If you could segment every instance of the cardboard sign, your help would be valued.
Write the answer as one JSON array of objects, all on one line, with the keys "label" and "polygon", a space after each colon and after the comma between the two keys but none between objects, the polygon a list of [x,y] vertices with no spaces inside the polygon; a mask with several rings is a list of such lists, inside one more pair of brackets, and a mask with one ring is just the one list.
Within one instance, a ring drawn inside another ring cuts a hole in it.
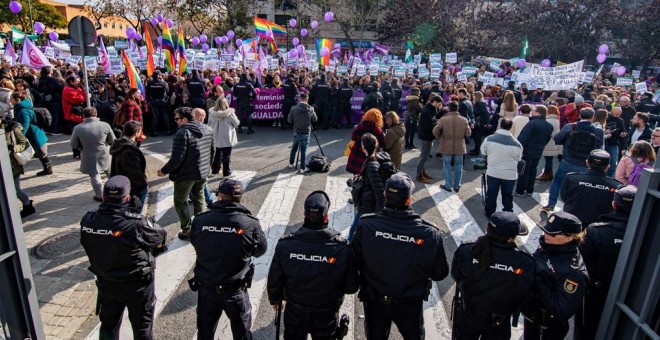
[{"label": "cardboard sign", "polygon": [[55,50],[51,47],[45,47],[43,52],[46,57],[51,58],[55,58]]},{"label": "cardboard sign", "polygon": [[429,62],[432,63],[441,63],[442,58],[440,53],[431,53],[429,56]]},{"label": "cardboard sign", "polygon": [[337,70],[338,73],[341,74],[347,74],[348,72],[348,66],[346,65],[340,65]]},{"label": "cardboard sign", "polygon": [[646,82],[638,82],[640,83],[635,83],[635,89],[637,94],[641,94],[646,92],[648,91]]},{"label": "cardboard sign", "polygon": [[633,79],[629,77],[618,77],[617,80],[616,86],[632,86],[633,84]]},{"label": "cardboard sign", "polygon": [[379,72],[379,65],[377,64],[371,64],[369,68],[369,75],[373,76],[377,76]]},{"label": "cardboard sign", "polygon": [[458,72],[456,75],[459,82],[467,82],[468,80],[467,76],[466,74],[462,72]]},{"label": "cardboard sign", "polygon": [[110,73],[117,74],[123,73],[124,69],[123,64],[121,58],[112,56],[114,57],[109,57],[110,67]]},{"label": "cardboard sign", "polygon": [[640,79],[641,73],[641,71],[639,70],[633,70],[632,73],[632,77],[635,79]]},{"label": "cardboard sign", "polygon": [[418,72],[418,76],[421,78],[428,78],[430,74],[430,71],[427,69],[420,69]]},{"label": "cardboard sign", "polygon": [[413,57],[413,63],[416,64],[420,64],[421,62],[422,57],[421,54],[418,54]]},{"label": "cardboard sign", "polygon": [[451,52],[453,53],[447,53],[445,57],[445,59],[446,63],[450,63],[453,64],[457,63],[457,53],[455,52]]},{"label": "cardboard sign", "polygon": [[431,68],[430,71],[430,77],[434,79],[439,79],[441,74],[442,69],[440,68]]},{"label": "cardboard sign", "polygon": [[584,74],[582,80],[583,83],[588,83],[586,84],[592,83],[595,75],[595,73],[590,71],[586,71],[588,72],[584,72]]},{"label": "cardboard sign", "polygon": [[275,68],[279,67],[279,60],[274,58],[269,60],[269,68],[272,69],[277,69]]},{"label": "cardboard sign", "polygon": [[461,72],[466,75],[472,76],[476,74],[476,70],[477,70],[476,66],[463,66]]},{"label": "cardboard sign", "polygon": [[98,66],[97,61],[95,56],[90,56],[92,57],[85,57],[85,67],[89,70],[95,71],[97,66]]},{"label": "cardboard sign", "polygon": [[114,43],[114,47],[117,49],[127,49],[129,46],[129,42],[126,40],[115,40]]},{"label": "cardboard sign", "polygon": [[358,66],[356,70],[356,75],[361,77],[362,76],[366,75],[366,66],[364,65],[358,65]]},{"label": "cardboard sign", "polygon": [[397,77],[404,77],[406,73],[406,70],[403,68],[398,67],[400,68],[394,68],[394,76]]},{"label": "cardboard sign", "polygon": [[204,68],[205,56],[201,55],[197,55],[199,56],[195,56],[193,60],[193,69],[200,70],[198,71],[204,70]]}]

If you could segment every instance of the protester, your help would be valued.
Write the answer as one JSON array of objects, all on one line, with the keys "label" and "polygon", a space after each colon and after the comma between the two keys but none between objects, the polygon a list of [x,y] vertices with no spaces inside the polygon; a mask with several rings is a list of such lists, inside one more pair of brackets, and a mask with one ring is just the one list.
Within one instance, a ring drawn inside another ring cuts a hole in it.
[{"label": "protester", "polygon": [[515,116],[512,120],[513,124],[511,132],[514,138],[518,138],[523,129],[530,119],[530,114],[534,108],[529,104],[524,104],[519,107],[520,114]]},{"label": "protester", "polygon": [[[551,139],[553,131],[553,126],[546,120],[547,108],[542,105],[537,105],[532,109],[530,117],[517,138],[523,148],[523,154],[522,159],[525,163],[524,171],[517,180],[517,186],[514,195],[519,196],[531,195],[534,191],[537,168],[545,147]],[[531,109],[531,105],[523,104],[521,108],[521,112]],[[515,126],[516,120],[521,115],[513,119],[513,125],[512,130]]]},{"label": "protester", "polygon": [[[654,163],[656,159],[656,154],[652,145],[645,141],[638,141],[631,146],[626,156],[623,157],[619,163],[616,170],[615,179],[621,183],[626,184],[635,170],[639,167],[640,168],[650,167],[648,163]],[[637,170],[641,172],[641,169]]]},{"label": "protester", "polygon": [[346,167],[346,171],[355,175],[359,175],[362,171],[362,167],[367,156],[363,150],[362,143],[362,136],[366,133],[370,133],[376,137],[379,146],[385,144],[384,134],[382,130],[383,124],[383,118],[381,112],[377,109],[372,109],[365,112],[360,123],[356,125],[352,132],[351,139],[354,142],[351,148]]},{"label": "protester", "polygon": [[359,223],[361,216],[365,214],[372,214],[377,213],[383,209],[384,205],[384,198],[383,194],[384,188],[384,183],[379,171],[380,165],[376,159],[376,155],[380,145],[376,136],[370,133],[365,133],[361,138],[361,146],[366,157],[359,173],[362,181],[362,188],[360,191],[359,198],[353,202],[357,209],[349,233],[348,239],[351,240]]},{"label": "protester", "polygon": [[610,155],[610,167],[607,172],[608,177],[613,177],[620,157],[620,146],[623,142],[622,136],[625,136],[626,129],[624,121],[621,117],[622,113],[622,107],[614,107],[608,115],[605,127],[605,149]]},{"label": "protester", "polygon": [[436,117],[437,111],[441,108],[443,103],[441,97],[437,95],[431,95],[421,112],[418,124],[418,137],[420,141],[420,153],[416,171],[416,180],[422,183],[429,183],[432,178],[427,172],[425,166],[428,160],[435,137],[433,131],[436,125]]},{"label": "protester", "polygon": [[144,155],[137,145],[136,141],[142,133],[142,124],[137,121],[129,121],[123,126],[122,137],[115,140],[110,148],[109,153],[112,157],[110,164],[110,176],[113,177],[119,175],[127,177],[129,179],[131,187],[131,196],[137,196],[143,206],[144,205],[148,194],[148,180],[146,174],[146,160]]},{"label": "protester", "polygon": [[10,101],[11,96],[15,89],[13,81],[10,79],[2,79],[0,82],[0,115],[3,120],[13,119],[14,115],[12,105]]},{"label": "protester", "polygon": [[216,93],[218,97],[213,107],[209,109],[209,125],[213,131],[215,152],[211,169],[211,174],[218,174],[222,166],[223,177],[229,177],[232,173],[230,168],[232,148],[238,143],[237,139],[236,128],[241,124],[235,113],[234,109],[229,107],[228,103],[221,88],[216,85]]},{"label": "protester", "polygon": [[55,135],[59,134],[61,131],[61,126],[64,121],[62,97],[64,87],[53,75],[53,69],[49,66],[44,66],[40,71],[40,76],[38,79],[37,91],[42,94],[44,100],[43,104],[49,111],[52,117],[50,132]]},{"label": "protester", "polygon": [[[66,122],[64,130],[66,134],[71,134],[74,126],[81,123],[83,120],[83,105],[86,99],[86,90],[81,85],[79,77],[73,75],[66,78],[66,86],[65,86],[62,93],[62,109],[64,114],[64,118]],[[74,158],[80,159],[80,150],[75,150],[74,148],[73,153]]]},{"label": "protester", "polygon": [[385,136],[384,150],[389,154],[392,162],[398,170],[401,166],[403,151],[404,138],[406,131],[404,124],[399,121],[399,117],[397,113],[392,110],[385,115],[385,122],[389,128]]},{"label": "protester", "polygon": [[499,108],[499,116],[505,118],[513,119],[516,115],[518,111],[518,106],[516,98],[514,94],[511,90],[504,91],[503,101]]},{"label": "protester", "polygon": [[[463,158],[467,151],[466,147],[465,138],[471,136],[471,130],[469,124],[469,120],[458,113],[459,103],[451,100],[448,104],[449,112],[439,119],[433,130],[433,134],[438,140],[438,153],[441,153],[443,157],[443,175],[445,183],[439,187],[445,190],[459,192],[462,182],[461,183],[463,168]],[[451,168],[454,167],[454,173],[452,179]]]},{"label": "protester", "polygon": [[423,110],[423,106],[420,102],[420,90],[417,88],[413,88],[408,96],[406,96],[406,105],[407,110],[404,114],[405,120],[405,127],[406,131],[405,140],[405,149],[418,149],[414,144],[414,137],[418,127],[418,123],[421,111]]},{"label": "protester", "polygon": [[649,142],[651,139],[652,129],[648,126],[649,120],[649,114],[645,112],[637,112],[631,121],[631,127],[628,132],[628,136],[627,145],[632,145],[638,141],[645,141]]},{"label": "protester", "polygon": [[553,163],[555,157],[561,155],[563,146],[555,144],[554,137],[559,131],[560,122],[559,121],[559,112],[558,107],[554,105],[547,106],[548,115],[546,117],[546,121],[551,124],[553,129],[551,138],[545,146],[543,151],[543,155],[545,163],[544,168],[539,176],[535,179],[542,182],[552,181],[554,174]]},{"label": "protester", "polygon": [[317,116],[313,107],[308,104],[308,94],[302,93],[298,104],[292,108],[287,119],[289,124],[292,125],[294,130],[292,148],[290,154],[288,167],[294,170],[297,164],[294,164],[294,160],[300,147],[300,164],[299,173],[304,174],[310,170],[305,166],[306,154],[312,128],[312,124],[318,120]]},{"label": "protester", "polygon": [[28,139],[24,136],[22,125],[14,121],[6,120],[0,116],[0,128],[4,129],[6,141],[9,153],[9,157],[16,196],[22,205],[22,209],[19,214],[23,218],[33,214],[36,212],[33,202],[25,191],[20,187],[20,177],[24,172],[24,166],[18,163],[14,155],[23,152],[29,145]]},{"label": "protester", "polygon": [[48,156],[48,138],[43,130],[36,123],[36,116],[32,102],[25,98],[25,91],[11,93],[10,103],[13,107],[14,120],[18,123],[22,125],[24,135],[28,140],[34,151],[34,157],[38,158],[43,166],[43,170],[36,173],[36,176],[45,176],[54,174],[51,162]]},{"label": "protester", "polygon": [[482,92],[478,91],[473,94],[473,103],[475,120],[474,127],[472,130],[472,136],[474,140],[474,148],[467,153],[473,155],[479,155],[483,139],[487,134],[488,129],[487,127],[489,120],[489,114],[486,102],[484,101],[484,97]]}]

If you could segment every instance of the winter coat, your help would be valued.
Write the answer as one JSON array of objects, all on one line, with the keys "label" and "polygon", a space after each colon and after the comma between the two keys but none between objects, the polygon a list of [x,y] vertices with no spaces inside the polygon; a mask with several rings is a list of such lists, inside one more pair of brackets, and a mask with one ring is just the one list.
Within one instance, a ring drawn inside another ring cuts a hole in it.
[{"label": "winter coat", "polygon": [[376,213],[383,209],[384,205],[384,184],[379,172],[379,164],[376,160],[367,162],[364,169],[361,174],[363,179],[363,188],[361,194],[361,198],[357,206],[358,210],[361,214]]},{"label": "winter coat", "polygon": [[191,122],[180,126],[174,136],[171,156],[168,162],[162,167],[161,172],[165,174],[169,174],[169,180],[174,181],[199,180],[207,178],[210,174],[211,170],[211,164],[215,153],[213,132],[210,127],[199,122]]},{"label": "winter coat", "polygon": [[44,131],[36,123],[36,115],[32,103],[27,99],[25,99],[14,106],[14,120],[22,125],[24,134],[30,142],[33,148],[40,148],[47,143],[48,139]]},{"label": "winter coat", "polygon": [[146,161],[144,155],[137,145],[135,141],[126,137],[116,139],[110,148],[109,153],[112,156],[110,170],[111,176],[121,175],[127,177],[130,181],[132,195],[138,195],[144,189],[148,187],[146,172]]},{"label": "winter coat", "polygon": [[523,147],[523,156],[527,158],[528,157],[532,159],[540,159],[547,144],[553,136],[553,126],[542,117],[537,116],[535,117],[530,117],[529,121],[522,130],[520,134],[517,138]]},{"label": "winter coat", "polygon": [[23,128],[20,124],[13,121],[5,121],[1,126],[5,131],[6,142],[9,149],[9,155],[12,172],[12,177],[17,177],[24,173],[24,167],[18,163],[14,156],[15,153],[23,152],[28,146],[28,141],[23,132]]},{"label": "winter coat", "polygon": [[640,163],[639,161],[635,162],[630,156],[624,156],[619,162],[616,169],[615,174],[615,179],[623,184],[626,184],[628,179],[632,173],[634,169],[636,164]]},{"label": "winter coat", "polygon": [[81,106],[85,103],[86,99],[86,93],[83,87],[74,88],[70,86],[65,86],[62,95],[62,107],[64,115],[64,119],[76,123],[81,123],[83,120],[83,116],[81,115],[72,114],[72,110],[74,106]]},{"label": "winter coat", "polygon": [[403,122],[395,125],[390,127],[390,128],[385,135],[385,139],[384,150],[389,154],[392,161],[398,170],[401,165],[402,160],[404,137],[406,131]]},{"label": "winter coat", "polygon": [[486,125],[488,125],[490,115],[488,109],[486,102],[482,100],[474,104],[474,110],[475,124],[475,128],[485,128]]},{"label": "winter coat", "polygon": [[362,150],[361,139],[364,134],[368,132],[374,135],[378,140],[380,146],[386,145],[384,135],[381,129],[370,122],[366,121],[362,121],[354,127],[351,138],[354,143],[349,155],[346,167],[346,171],[356,175],[360,173],[364,162],[366,160],[366,156]]},{"label": "winter coat", "polygon": [[10,98],[13,91],[7,88],[0,88],[0,116],[3,120],[12,119],[14,116],[14,111],[10,102]]},{"label": "winter coat", "polygon": [[428,103],[422,109],[418,123],[418,137],[420,140],[431,141],[435,139],[433,132],[434,127],[436,123],[436,119],[435,116],[437,112],[436,108],[432,104]]},{"label": "winter coat", "polygon": [[560,107],[560,113],[563,113],[560,119],[560,126],[562,127],[567,124],[576,122],[580,120],[580,110],[583,108],[591,108],[592,106],[587,103],[581,105],[581,106],[577,107],[575,103],[569,103],[564,106]]},{"label": "winter coat", "polygon": [[214,108],[209,109],[209,118],[208,125],[213,129],[214,143],[214,148],[222,148],[231,147],[237,144],[237,139],[236,128],[241,123],[235,114],[235,110],[232,107],[225,110],[217,110]]},{"label": "winter coat", "polygon": [[518,138],[523,129],[530,120],[530,116],[520,115],[516,115],[512,120],[512,127],[510,131],[514,137],[514,138]]},{"label": "winter coat", "polygon": [[506,112],[504,103],[502,103],[499,107],[499,116],[502,117],[512,119],[515,117],[518,111],[518,105],[516,104],[514,104],[514,108],[516,108],[512,111],[507,111]]},{"label": "winter coat", "polygon": [[406,111],[407,113],[405,118],[408,119],[408,118],[412,118],[417,121],[423,108],[423,106],[420,102],[420,98],[419,96],[411,95],[407,95],[406,98],[407,106]]},{"label": "winter coat", "polygon": [[91,118],[85,118],[82,123],[74,127],[71,137],[70,145],[74,149],[82,149],[81,153],[80,172],[91,176],[99,174],[110,169],[110,158],[109,151],[110,145],[115,141],[115,136],[110,125],[99,120],[99,118],[93,117]]},{"label": "winter coat", "polygon": [[439,119],[433,130],[433,135],[439,139],[438,148],[439,153],[451,155],[461,155],[467,152],[466,148],[465,137],[469,137],[471,134],[471,130],[468,124],[468,119],[455,112],[449,112]]},{"label": "winter coat", "polygon": [[559,132],[559,126],[560,124],[558,115],[552,114],[546,116],[546,121],[552,125],[553,129],[551,138],[549,142],[545,146],[543,152],[543,156],[550,156],[554,157],[562,154],[563,147],[561,145],[557,145],[554,140],[554,136]]}]

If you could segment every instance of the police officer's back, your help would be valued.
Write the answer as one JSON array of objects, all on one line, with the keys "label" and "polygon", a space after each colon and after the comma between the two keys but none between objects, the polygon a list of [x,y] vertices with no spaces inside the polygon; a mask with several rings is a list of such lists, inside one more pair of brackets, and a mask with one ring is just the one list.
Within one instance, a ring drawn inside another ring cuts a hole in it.
[{"label": "police officer's back", "polygon": [[393,95],[390,101],[389,106],[389,110],[396,111],[394,112],[399,112],[400,102],[402,95],[402,88],[400,84],[399,83],[399,79],[395,77],[392,81],[391,86]]},{"label": "police officer's back", "polygon": [[612,204],[614,208],[614,213],[601,216],[598,222],[593,223],[587,227],[584,242],[579,247],[589,274],[590,281],[589,288],[582,308],[584,312],[576,313],[575,339],[594,339],[600,320],[619,255],[635,196],[637,192],[637,188],[633,186],[624,186],[615,191]]},{"label": "police officer's back", "polygon": [[511,316],[516,317],[516,312],[532,289],[535,276],[535,262],[531,255],[516,247],[515,236],[528,234],[528,230],[513,212],[496,212],[490,218],[486,233],[475,242],[462,244],[455,252],[452,262],[451,272],[461,296],[454,299],[454,336],[458,339],[476,339],[480,336],[489,339],[509,339],[511,335]]},{"label": "police officer's back", "polygon": [[161,122],[165,131],[169,132],[170,126],[168,112],[169,114],[168,96],[169,86],[162,78],[160,71],[155,71],[152,76],[152,79],[147,83],[146,90],[146,95],[152,114],[153,119],[151,129],[151,135],[155,136],[159,128],[159,122]]},{"label": "police officer's back", "polygon": [[305,220],[303,226],[293,233],[283,237],[277,244],[268,277],[268,294],[271,305],[276,306],[285,299],[284,319],[285,327],[284,339],[306,339],[308,332],[315,339],[330,339],[337,331],[337,312],[342,303],[344,294],[351,294],[357,292],[359,286],[358,275],[353,252],[345,239],[339,236],[339,232],[328,228],[328,212],[330,205],[329,197],[322,191],[314,191],[305,200]]},{"label": "police officer's back", "polygon": [[428,295],[433,281],[443,280],[448,274],[449,269],[444,251],[441,233],[435,226],[421,219],[410,207],[414,184],[408,175],[398,171],[387,180],[385,188],[385,208],[375,215],[366,214],[362,216],[352,241],[361,277],[361,289],[359,295],[364,304],[366,329],[369,339],[386,339],[393,321],[405,339],[420,339],[424,337],[422,306],[423,301]]},{"label": "police officer's back", "polygon": [[561,184],[560,196],[564,202],[563,210],[578,217],[584,227],[598,220],[599,216],[613,212],[611,203],[613,198],[614,192],[620,184],[618,181],[606,175],[610,162],[610,154],[601,149],[596,149],[591,152],[587,160],[588,169],[584,172],[574,173],[567,174]]},{"label": "police officer's back", "polygon": [[[233,87],[233,93],[236,98],[237,105],[236,112],[242,122],[247,123],[248,134],[254,133],[252,126],[252,120],[251,116],[253,111],[252,101],[256,96],[256,92],[253,85],[249,81],[247,74],[243,73],[240,77],[240,82]],[[239,129],[239,133],[242,133],[242,125]]]},{"label": "police officer's back", "polygon": [[218,200],[212,204],[210,210],[196,216],[192,223],[190,241],[194,248],[197,256],[191,288],[198,291],[197,325],[199,339],[213,339],[216,324],[224,310],[230,319],[234,339],[250,338],[251,319],[247,289],[251,283],[254,268],[251,262],[251,257],[258,257],[266,253],[267,241],[257,218],[253,216],[249,210],[240,204],[243,192],[243,185],[238,180],[226,179],[220,182],[217,192]]},{"label": "police officer's back", "polygon": [[310,96],[311,100],[310,102],[315,106],[319,115],[319,119],[320,123],[324,125],[324,129],[327,130],[331,121],[332,117],[330,98],[331,90],[330,85],[326,82],[325,75],[321,74],[319,79],[314,85],[311,90]]},{"label": "police officer's back", "polygon": [[539,240],[540,246],[533,255],[536,262],[536,279],[531,296],[526,300],[521,309],[525,317],[524,334],[524,339],[563,339],[567,333],[569,328],[568,321],[576,312],[587,290],[588,274],[578,248],[581,237],[582,226],[578,218],[566,212],[557,212],[550,215],[545,226],[540,226],[544,233],[544,237]]},{"label": "police officer's back", "polygon": [[296,99],[299,92],[297,86],[295,82],[295,74],[289,74],[287,79],[282,86],[284,90],[283,113],[283,118],[281,121],[281,128],[285,130],[288,126],[288,122],[287,119],[291,109],[296,103]]},{"label": "police officer's back", "polygon": [[353,128],[352,117],[351,99],[353,95],[353,90],[348,83],[348,78],[343,77],[338,91],[338,105],[337,112],[338,120],[337,124],[339,124],[342,116],[346,118],[346,124],[347,128]]},{"label": "police officer's back", "polygon": [[107,181],[104,187],[103,200],[98,209],[88,212],[81,221],[81,243],[89,259],[90,265],[89,270],[96,275],[99,294],[97,311],[101,320],[100,339],[117,339],[124,309],[128,307],[134,339],[153,339],[152,332],[155,302],[154,279],[155,261],[151,251],[163,247],[167,234],[160,226],[149,223],[139,214],[129,211],[130,191],[130,180],[123,176],[114,176]]},{"label": "police officer's back", "polygon": [[197,70],[192,70],[190,79],[186,80],[186,87],[190,95],[190,100],[193,108],[200,108],[205,109],[205,101],[204,97],[206,90],[204,83],[198,76]]}]

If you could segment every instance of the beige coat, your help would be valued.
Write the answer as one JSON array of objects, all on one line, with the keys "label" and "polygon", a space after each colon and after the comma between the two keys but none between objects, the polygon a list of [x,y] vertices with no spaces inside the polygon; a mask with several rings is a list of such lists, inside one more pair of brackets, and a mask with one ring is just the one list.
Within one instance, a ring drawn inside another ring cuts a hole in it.
[{"label": "beige coat", "polygon": [[405,128],[403,123],[400,123],[391,127],[390,127],[385,135],[385,143],[384,150],[389,154],[392,161],[398,170],[401,165],[402,160],[403,146],[403,141],[405,134]]},{"label": "beige coat", "polygon": [[543,152],[543,156],[557,156],[562,154],[563,150],[563,145],[557,145],[554,140],[554,136],[559,132],[560,128],[560,124],[558,116],[553,114],[551,114],[546,116],[546,121],[552,125],[553,131],[550,140],[546,145]]},{"label": "beige coat", "polygon": [[459,115],[458,112],[450,112],[445,115],[438,121],[433,130],[434,136],[439,139],[438,148],[438,153],[457,155],[466,153],[466,147],[465,138],[471,136],[471,130],[469,126],[468,121],[465,117]]}]

